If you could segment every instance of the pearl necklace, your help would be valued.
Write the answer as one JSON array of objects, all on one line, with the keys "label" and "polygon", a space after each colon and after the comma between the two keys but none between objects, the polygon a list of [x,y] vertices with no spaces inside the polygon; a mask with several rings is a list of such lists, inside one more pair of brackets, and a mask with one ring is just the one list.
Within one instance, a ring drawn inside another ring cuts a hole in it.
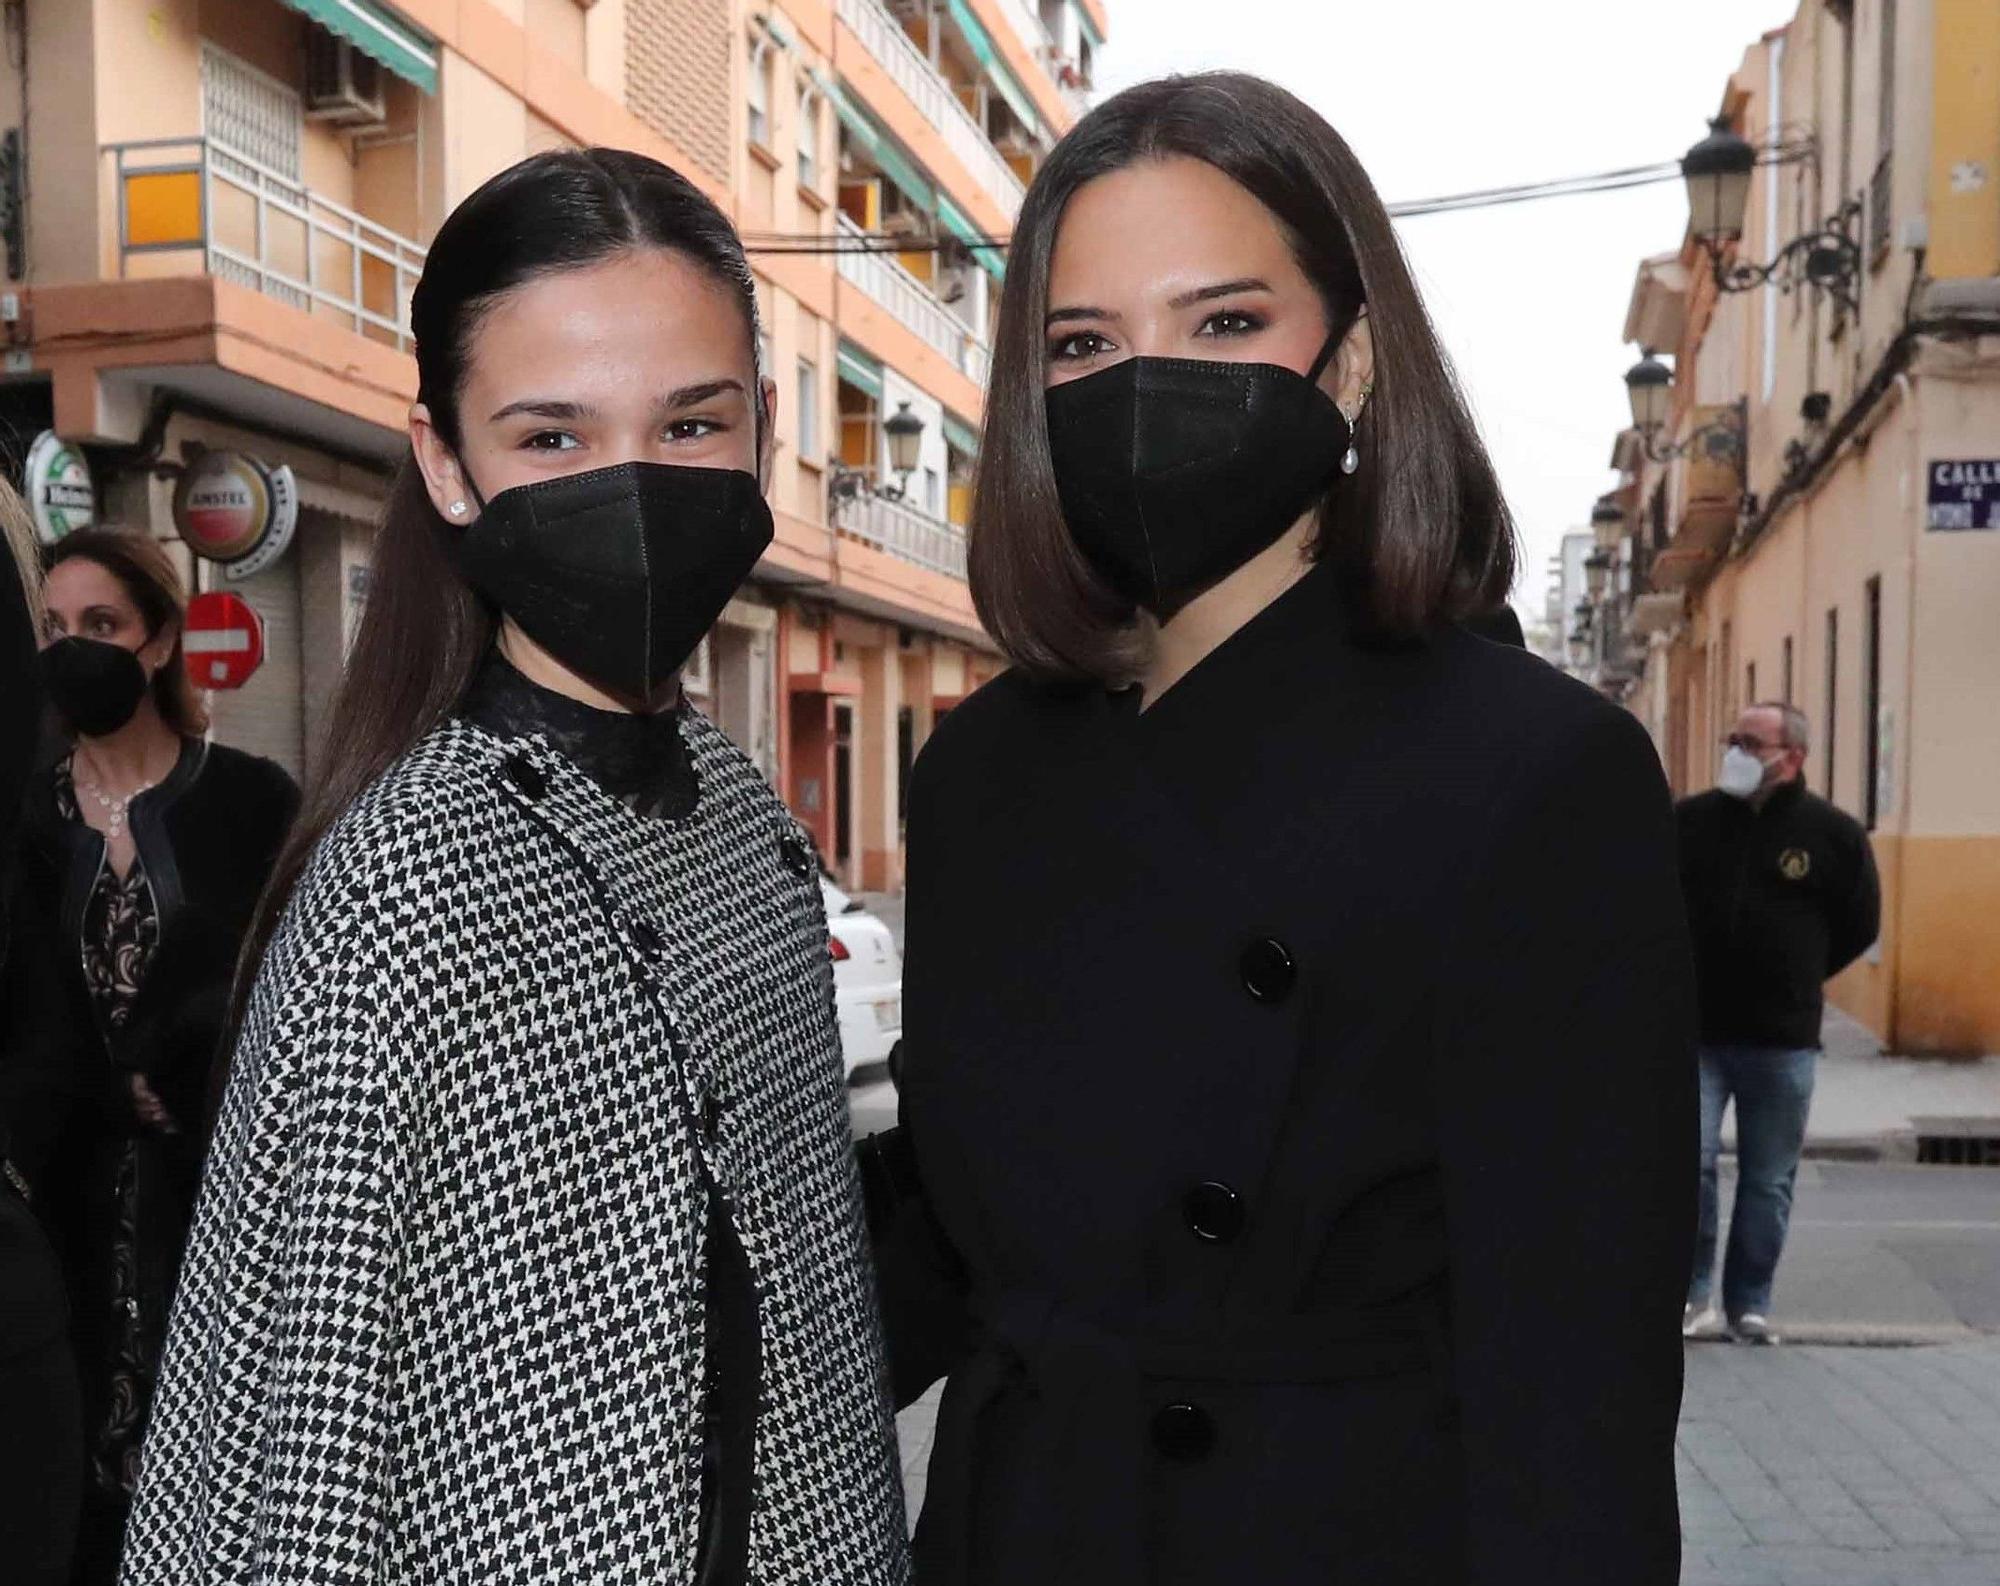
[{"label": "pearl necklace", "polygon": [[122,797],[113,797],[105,793],[98,783],[85,777],[72,760],[72,779],[74,784],[85,793],[107,813],[106,837],[114,841],[125,833],[128,823],[128,808],[135,799],[156,785],[157,779],[144,783]]}]

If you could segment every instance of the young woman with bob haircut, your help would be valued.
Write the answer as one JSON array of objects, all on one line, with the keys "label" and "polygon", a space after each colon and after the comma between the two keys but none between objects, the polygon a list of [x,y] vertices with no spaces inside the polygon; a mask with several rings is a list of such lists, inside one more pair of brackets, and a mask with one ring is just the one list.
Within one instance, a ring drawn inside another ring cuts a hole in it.
[{"label": "young woman with bob haircut", "polygon": [[1668,1585],[1679,1569],[1673,1450],[1694,1175],[1689,977],[1667,792],[1650,742],[1629,715],[1525,653],[1463,628],[1506,596],[1515,562],[1499,489],[1375,192],[1345,144],[1313,110],[1268,82],[1216,74],[1137,86],[1088,114],[1036,177],[1013,234],[971,540],[974,598],[1016,667],[949,715],[921,757],[910,794],[905,1127],[917,1174],[883,1256],[892,1361],[903,1399],[947,1375],[916,1553],[925,1586]]},{"label": "young woman with bob haircut", "polygon": [[909,1576],[902,1493],[852,1152],[823,906],[809,843],[750,761],[683,700],[679,671],[773,538],[764,498],[776,391],[759,369],[755,282],[729,222],[688,180],[643,155],[586,149],[533,156],[482,185],[439,228],[412,303],[420,392],[323,764],[250,949],[257,963],[184,1281],[125,1567],[125,1586],[603,1586],[900,1586]]}]

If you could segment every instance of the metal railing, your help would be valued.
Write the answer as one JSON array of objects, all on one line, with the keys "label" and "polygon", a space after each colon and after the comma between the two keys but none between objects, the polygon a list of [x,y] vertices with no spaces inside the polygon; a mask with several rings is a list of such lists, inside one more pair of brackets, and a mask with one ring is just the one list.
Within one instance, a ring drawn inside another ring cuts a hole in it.
[{"label": "metal railing", "polygon": [[859,244],[871,241],[881,244],[883,239],[873,238],[843,214],[839,218],[839,236],[848,246],[837,255],[840,276],[885,308],[891,315],[983,388],[990,370],[991,350],[919,280],[886,252],[863,251]]},{"label": "metal railing", "polygon": [[[118,202],[121,279],[134,253],[202,251],[207,272],[323,317],[346,322],[354,332],[407,351],[411,345],[409,299],[425,262],[424,248],[212,138],[191,137],[124,142],[104,147],[113,160]],[[199,205],[194,230],[159,240],[133,241],[131,199],[134,180],[192,176],[198,183]]]},{"label": "metal railing", "polygon": [[1024,184],[989,140],[983,128],[959,100],[953,87],[932,65],[923,52],[879,0],[838,0],[838,17],[852,29],[868,51],[942,135],[947,145],[1011,220],[1017,215],[1025,192]]},{"label": "metal railing", "polygon": [[967,577],[965,530],[910,504],[877,494],[864,486],[834,498],[833,515],[837,528],[913,564],[960,579]]}]

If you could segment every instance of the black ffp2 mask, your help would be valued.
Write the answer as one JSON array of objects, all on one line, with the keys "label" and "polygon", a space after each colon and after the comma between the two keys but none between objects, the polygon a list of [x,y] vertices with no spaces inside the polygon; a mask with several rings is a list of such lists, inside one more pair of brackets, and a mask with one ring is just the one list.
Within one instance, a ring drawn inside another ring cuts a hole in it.
[{"label": "black ffp2 mask", "polygon": [[45,693],[69,726],[85,737],[104,737],[126,725],[134,716],[150,682],[135,652],[115,643],[74,636],[55,640],[40,651],[38,664]]},{"label": "black ffp2 mask", "polygon": [[460,567],[470,583],[563,665],[621,698],[649,702],[691,655],[774,538],[774,523],[756,477],[746,471],[628,462],[498,491],[460,540]]},{"label": "black ffp2 mask", "polygon": [[1138,356],[1047,391],[1046,408],[1055,479],[1068,529],[1085,556],[1116,592],[1164,619],[1277,542],[1323,490],[1352,440],[1350,423],[1316,382],[1338,343],[1331,338],[1308,374],[1269,364]]}]

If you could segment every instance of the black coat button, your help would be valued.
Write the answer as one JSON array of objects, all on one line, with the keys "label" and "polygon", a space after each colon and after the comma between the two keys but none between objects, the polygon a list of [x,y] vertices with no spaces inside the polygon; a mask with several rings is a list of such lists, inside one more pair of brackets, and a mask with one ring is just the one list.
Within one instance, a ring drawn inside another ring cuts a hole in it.
[{"label": "black coat button", "polygon": [[629,927],[629,935],[634,944],[643,952],[650,954],[657,954],[662,951],[664,944],[663,939],[658,929],[647,920],[639,919],[632,922]]},{"label": "black coat button", "polygon": [[780,853],[784,863],[793,873],[801,877],[811,876],[815,868],[811,854],[806,844],[795,834],[788,833],[779,841]]},{"label": "black coat button", "polygon": [[712,1145],[719,1137],[722,1109],[720,1100],[710,1093],[702,1100],[700,1122],[701,1133],[705,1142]]},{"label": "black coat button", "polygon": [[1181,1462],[1194,1462],[1207,1458],[1216,1444],[1216,1429],[1210,1414],[1196,1405],[1176,1402],[1159,1410],[1153,1419],[1152,1436],[1155,1447],[1164,1457]]},{"label": "black coat button", "polygon": [[516,752],[508,756],[503,765],[503,772],[509,782],[526,797],[537,801],[545,795],[547,787],[545,774],[523,753]]},{"label": "black coat button", "polygon": [[1263,938],[1252,942],[1242,951],[1238,966],[1243,985],[1250,996],[1261,1003],[1278,1004],[1287,998],[1296,984],[1297,966],[1290,952],[1283,943],[1273,938]]},{"label": "black coat button", "polygon": [[1194,1186],[1184,1197],[1183,1209],[1188,1225],[1197,1236],[1210,1242],[1225,1243],[1235,1240],[1244,1229],[1246,1214],[1242,1199],[1235,1190],[1223,1183],[1211,1181]]}]

